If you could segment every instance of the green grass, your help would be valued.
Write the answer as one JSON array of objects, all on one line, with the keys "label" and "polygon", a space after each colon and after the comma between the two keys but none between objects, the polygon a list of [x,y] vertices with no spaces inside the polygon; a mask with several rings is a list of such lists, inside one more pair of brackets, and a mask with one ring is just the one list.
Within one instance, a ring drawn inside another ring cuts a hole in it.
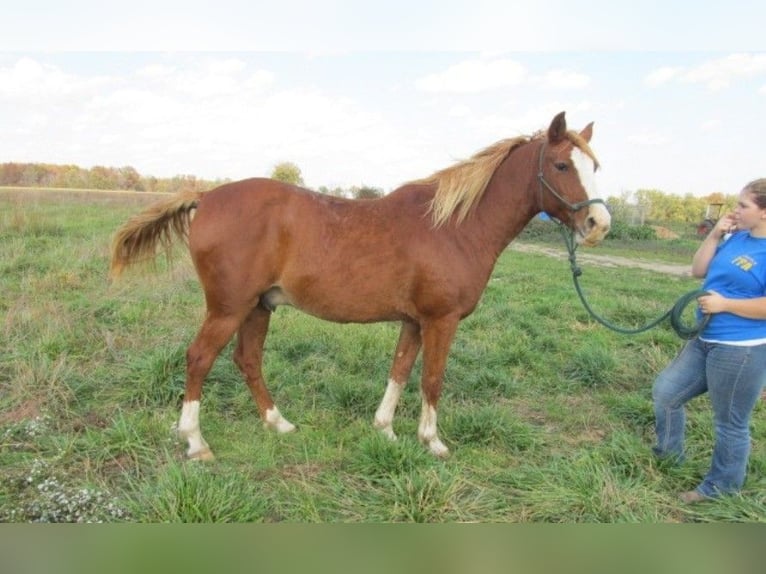
[{"label": "green grass", "polygon": [[[0,432],[0,521],[254,522],[766,522],[766,425],[762,403],[753,418],[753,451],[744,495],[693,507],[678,504],[676,493],[694,486],[708,466],[712,442],[709,404],[702,397],[688,407],[688,462],[680,467],[663,466],[652,458],[651,384],[658,371],[674,356],[681,343],[667,324],[635,337],[615,334],[591,320],[575,295],[567,261],[512,251],[503,254],[477,311],[462,323],[450,356],[439,414],[440,435],[453,452],[447,460],[433,459],[417,441],[420,361],[404,393],[393,425],[400,439],[390,443],[372,428],[372,418],[382,395],[398,331],[396,324],[340,325],[322,322],[286,307],[276,311],[267,343],[265,371],[271,392],[284,415],[298,426],[298,432],[283,437],[264,430],[228,347],[216,363],[205,385],[201,423],[217,459],[209,465],[184,461],[184,446],[172,433],[183,391],[185,349],[198,328],[204,312],[201,290],[183,258],[170,270],[160,258],[157,273],[132,273],[116,287],[105,281],[110,233],[139,207],[93,201],[10,201],[0,196]],[[645,271],[583,266],[582,284],[595,309],[625,326],[637,326],[664,312],[681,295],[697,286],[694,281]]]}]

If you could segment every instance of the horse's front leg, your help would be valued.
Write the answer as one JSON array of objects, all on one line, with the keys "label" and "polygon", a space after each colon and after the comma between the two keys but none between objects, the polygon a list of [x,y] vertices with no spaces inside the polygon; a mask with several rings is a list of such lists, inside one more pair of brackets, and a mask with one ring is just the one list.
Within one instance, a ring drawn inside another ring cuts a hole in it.
[{"label": "horse's front leg", "polygon": [[441,392],[447,358],[460,318],[456,316],[449,316],[422,324],[423,354],[423,372],[421,385],[422,401],[422,410],[418,430],[418,439],[429,449],[431,453],[439,457],[447,457],[450,451],[442,442],[438,436],[437,425],[437,405]]},{"label": "horse's front leg", "polygon": [[415,361],[421,347],[420,326],[416,323],[404,321],[402,325],[399,339],[395,352],[394,360],[390,371],[386,390],[374,418],[374,426],[392,440],[396,439],[392,424],[394,415],[402,392],[408,380]]}]

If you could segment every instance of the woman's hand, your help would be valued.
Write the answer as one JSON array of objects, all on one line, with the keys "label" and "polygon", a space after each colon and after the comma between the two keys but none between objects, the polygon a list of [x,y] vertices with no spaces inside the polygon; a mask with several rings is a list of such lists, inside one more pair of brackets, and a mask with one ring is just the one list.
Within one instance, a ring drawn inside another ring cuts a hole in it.
[{"label": "woman's hand", "polygon": [[733,233],[736,229],[736,222],[733,213],[728,213],[722,217],[717,221],[710,234],[719,239],[727,233]]},{"label": "woman's hand", "polygon": [[714,291],[708,291],[706,295],[703,295],[697,298],[698,304],[701,311],[705,314],[714,314],[722,312],[726,310],[727,299]]},{"label": "woman's hand", "polygon": [[715,254],[722,238],[726,234],[736,230],[736,222],[733,213],[728,213],[719,219],[711,231],[703,241],[692,259],[691,273],[693,277],[702,278],[706,277],[710,262]]},{"label": "woman's hand", "polygon": [[708,291],[706,295],[702,295],[697,298],[699,308],[705,314],[714,314],[724,312],[751,319],[766,320],[766,296],[746,299],[741,299],[727,298],[714,291]]}]

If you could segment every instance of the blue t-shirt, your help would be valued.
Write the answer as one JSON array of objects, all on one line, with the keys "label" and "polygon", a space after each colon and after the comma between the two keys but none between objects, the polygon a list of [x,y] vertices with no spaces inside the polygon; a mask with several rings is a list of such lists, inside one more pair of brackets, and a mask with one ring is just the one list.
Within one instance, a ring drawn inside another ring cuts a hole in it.
[{"label": "blue t-shirt", "polygon": [[[766,238],[754,238],[746,230],[734,234],[727,240],[721,243],[710,263],[702,289],[715,291],[724,297],[736,299],[746,299],[766,296]],[[706,340],[726,342],[766,339],[766,320],[745,318],[727,312],[712,314],[710,321],[699,338]]]}]

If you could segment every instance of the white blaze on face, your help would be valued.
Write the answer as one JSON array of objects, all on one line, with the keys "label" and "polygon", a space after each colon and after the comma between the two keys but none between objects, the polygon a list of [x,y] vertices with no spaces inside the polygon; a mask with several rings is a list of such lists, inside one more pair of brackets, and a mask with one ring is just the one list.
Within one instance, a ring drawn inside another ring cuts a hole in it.
[{"label": "white blaze on face", "polygon": [[595,177],[595,164],[591,157],[575,146],[571,153],[571,160],[577,171],[581,183],[586,192],[589,199],[599,198],[597,191]]},{"label": "white blaze on face", "polygon": [[[586,192],[588,199],[599,199],[601,197],[597,190],[595,174],[595,164],[592,158],[575,146],[571,153],[571,159],[574,166],[577,171],[581,184]],[[611,220],[611,216],[605,205],[601,203],[595,203],[589,206],[589,215],[597,225],[592,231],[599,232],[604,235],[610,226]]]}]

